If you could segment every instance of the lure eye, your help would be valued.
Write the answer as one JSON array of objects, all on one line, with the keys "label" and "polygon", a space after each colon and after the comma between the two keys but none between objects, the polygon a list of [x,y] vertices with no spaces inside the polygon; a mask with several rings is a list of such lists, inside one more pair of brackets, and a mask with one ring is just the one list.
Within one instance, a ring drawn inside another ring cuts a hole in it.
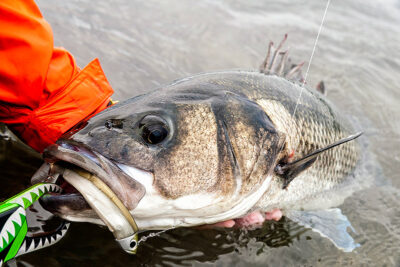
[{"label": "lure eye", "polygon": [[165,140],[169,134],[169,130],[165,122],[165,121],[158,117],[151,115],[144,117],[140,123],[139,122],[139,127],[141,134],[142,139],[147,143],[153,145],[158,144]]}]

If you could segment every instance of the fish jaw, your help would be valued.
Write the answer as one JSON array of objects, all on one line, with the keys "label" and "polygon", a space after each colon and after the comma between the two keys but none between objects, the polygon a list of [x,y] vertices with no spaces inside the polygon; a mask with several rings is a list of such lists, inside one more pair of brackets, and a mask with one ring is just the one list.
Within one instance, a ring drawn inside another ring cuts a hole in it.
[{"label": "fish jaw", "polygon": [[90,208],[90,204],[84,199],[86,187],[80,184],[73,186],[63,174],[67,171],[82,170],[99,178],[116,196],[129,211],[135,208],[145,193],[144,187],[122,171],[111,161],[99,154],[83,146],[67,140],[59,140],[56,144],[49,147],[45,150],[44,155],[46,162],[32,179],[33,184],[40,182],[47,181],[57,183],[64,189],[65,194],[58,196],[48,196],[41,201],[42,205],[51,212],[56,214],[65,219],[75,221],[98,223],[100,222],[98,215]]}]

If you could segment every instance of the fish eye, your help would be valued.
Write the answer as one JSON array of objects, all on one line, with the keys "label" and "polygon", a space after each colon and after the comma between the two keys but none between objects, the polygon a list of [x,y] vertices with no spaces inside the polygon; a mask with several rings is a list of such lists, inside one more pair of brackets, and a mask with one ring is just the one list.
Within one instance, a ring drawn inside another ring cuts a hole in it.
[{"label": "fish eye", "polygon": [[151,115],[147,115],[149,116],[144,117],[139,124],[139,127],[142,139],[147,143],[153,145],[160,143],[168,136],[169,132],[169,130],[164,120],[156,116]]}]

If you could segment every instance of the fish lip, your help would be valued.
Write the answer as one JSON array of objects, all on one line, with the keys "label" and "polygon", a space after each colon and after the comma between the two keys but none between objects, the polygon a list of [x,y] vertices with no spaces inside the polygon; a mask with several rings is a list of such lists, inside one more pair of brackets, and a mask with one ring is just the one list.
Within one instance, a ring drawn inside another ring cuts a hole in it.
[{"label": "fish lip", "polygon": [[55,163],[62,161],[65,162],[70,163],[77,166],[98,176],[104,176],[104,173],[99,163],[97,155],[93,153],[90,149],[86,148],[83,144],[80,144],[74,141],[66,140],[60,140],[55,144],[51,145],[44,150],[43,155],[45,161],[50,164]]},{"label": "fish lip", "polygon": [[[145,194],[145,188],[138,182],[121,170],[115,162],[106,158],[99,153],[76,141],[68,139],[60,139],[54,144],[47,147],[43,153],[43,155],[45,162],[54,168],[59,166],[59,164],[65,162],[83,169],[97,176],[112,190],[129,210],[133,210],[138,204]],[[38,177],[32,177],[32,183],[43,182],[47,177],[44,172]],[[132,186],[132,188],[128,188],[126,192],[124,193],[118,190],[118,185],[121,189],[122,182],[125,186]],[[62,175],[62,170],[56,170],[56,176]],[[62,211],[59,215],[64,218]],[[129,190],[129,198],[127,193]]]}]

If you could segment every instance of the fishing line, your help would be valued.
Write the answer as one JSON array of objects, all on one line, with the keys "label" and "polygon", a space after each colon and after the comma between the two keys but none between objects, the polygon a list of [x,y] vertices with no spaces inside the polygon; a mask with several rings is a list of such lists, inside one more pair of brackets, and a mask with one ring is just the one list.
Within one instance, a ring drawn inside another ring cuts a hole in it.
[{"label": "fishing line", "polygon": [[157,232],[149,233],[148,235],[144,236],[142,236],[138,242],[138,245],[143,242],[146,242],[148,239],[159,236],[164,233],[168,231],[176,228],[183,224],[184,223],[181,223],[173,227],[162,230]]},{"label": "fishing line", "polygon": [[322,19],[317,35],[309,61],[305,75],[301,88],[299,96],[296,103],[294,111],[292,115],[293,116],[294,116],[297,110],[298,105],[301,98],[305,83],[306,83],[307,78],[314,55],[319,38],[320,34],[322,30],[325,19],[330,3],[331,0],[328,0],[326,6]]},{"label": "fishing line", "polygon": [[[320,34],[322,30],[325,19],[330,3],[331,0],[327,0],[326,8],[325,9],[322,19],[314,44],[311,55],[309,61],[306,71],[305,76],[302,83],[300,87],[301,87],[300,93],[298,98],[293,112],[292,116],[293,118],[297,110],[299,102],[301,98],[304,87],[310,68],[314,55],[319,38]],[[281,152],[282,152],[285,146],[285,143],[283,143],[281,148],[280,151]]]}]

